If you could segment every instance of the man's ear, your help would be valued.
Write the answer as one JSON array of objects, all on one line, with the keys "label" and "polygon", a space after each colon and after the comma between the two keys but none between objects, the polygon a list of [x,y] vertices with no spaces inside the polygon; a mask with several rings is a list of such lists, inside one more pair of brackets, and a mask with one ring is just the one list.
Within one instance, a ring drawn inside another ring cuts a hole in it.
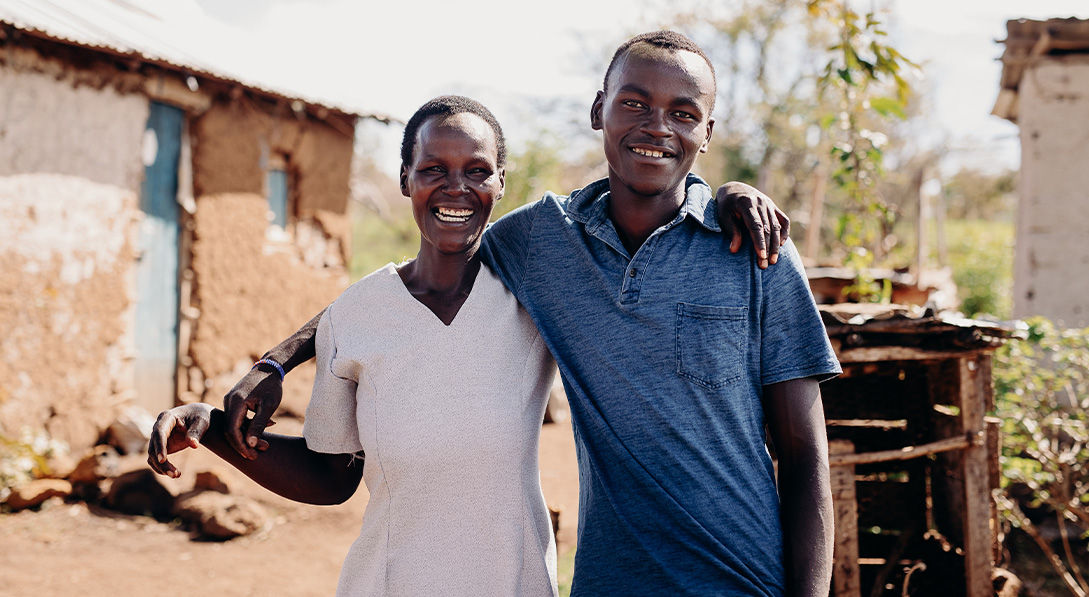
[{"label": "man's ear", "polygon": [[402,164],[400,169],[399,178],[399,184],[402,195],[406,197],[410,197],[407,182],[408,175],[407,170],[407,165]]},{"label": "man's ear", "polygon": [[604,107],[605,93],[604,91],[598,91],[591,107],[591,126],[593,130],[602,130],[602,112]]},{"label": "man's ear", "polygon": [[498,172],[499,184],[500,185],[499,192],[495,199],[496,202],[500,201],[503,197],[505,192],[505,168],[500,168]]},{"label": "man's ear", "polygon": [[699,150],[700,153],[706,153],[708,149],[709,141],[711,137],[713,129],[713,126],[715,122],[714,118],[709,118],[706,127],[706,132],[707,134],[705,139]]}]

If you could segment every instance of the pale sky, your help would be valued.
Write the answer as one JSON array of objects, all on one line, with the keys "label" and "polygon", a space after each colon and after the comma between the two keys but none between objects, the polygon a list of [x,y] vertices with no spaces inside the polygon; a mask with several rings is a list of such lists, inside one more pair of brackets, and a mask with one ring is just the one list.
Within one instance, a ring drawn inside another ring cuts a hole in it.
[{"label": "pale sky", "polygon": [[[407,118],[419,104],[442,93],[463,93],[490,106],[517,145],[519,125],[526,121],[529,99],[584,98],[587,107],[598,87],[608,52],[634,32],[654,28],[656,22],[646,16],[666,4],[628,0],[551,0],[547,2],[522,2],[514,0],[415,0],[387,1],[345,0],[172,0],[175,10],[196,10],[225,25],[215,47],[221,47],[222,66],[255,80],[355,108]],[[1071,0],[892,0],[891,43],[913,60],[924,65],[930,105],[927,143],[945,142],[961,162],[1018,167],[1017,126],[989,114],[998,92],[1001,46],[1008,18],[1089,17],[1089,1]],[[396,147],[381,149],[396,161]]]},{"label": "pale sky", "polygon": [[998,60],[1004,47],[995,41],[1006,39],[1006,20],[1021,18],[1041,20],[1070,17],[1089,18],[1089,2],[1083,0],[895,0],[893,6],[898,19],[889,35],[895,36],[899,49],[913,60],[924,65],[933,119],[932,125],[954,151],[953,155],[971,165],[1019,168],[1018,126],[990,114],[998,93],[1001,65]]}]

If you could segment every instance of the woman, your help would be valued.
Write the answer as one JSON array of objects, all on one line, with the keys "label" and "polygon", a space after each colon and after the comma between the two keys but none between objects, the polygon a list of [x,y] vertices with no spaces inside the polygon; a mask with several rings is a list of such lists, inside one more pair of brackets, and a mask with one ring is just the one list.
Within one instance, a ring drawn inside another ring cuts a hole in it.
[{"label": "woman", "polygon": [[390,264],[352,285],[323,314],[317,332],[318,371],[302,438],[263,434],[261,458],[247,461],[225,442],[223,412],[206,404],[185,405],[160,414],[149,449],[149,465],[160,474],[179,476],[166,455],[201,443],[265,487],[292,500],[318,504],[340,503],[352,495],[362,477],[371,493],[360,534],[345,560],[337,595],[451,594],[556,595],[555,545],[539,481],[537,453],[540,428],[553,370],[552,360],[528,315],[477,255],[481,236],[504,187],[505,147],[501,129],[488,109],[470,99],[447,95],[428,102],[408,121],[402,146],[401,193],[411,198],[414,217],[422,234],[418,258],[398,266]]}]

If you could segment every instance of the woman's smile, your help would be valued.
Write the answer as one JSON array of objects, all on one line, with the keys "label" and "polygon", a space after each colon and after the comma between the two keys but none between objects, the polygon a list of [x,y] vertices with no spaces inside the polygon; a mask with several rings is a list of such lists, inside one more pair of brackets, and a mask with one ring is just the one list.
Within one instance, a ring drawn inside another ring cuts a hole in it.
[{"label": "woman's smile", "polygon": [[431,212],[441,221],[448,223],[464,223],[469,221],[476,212],[471,209],[461,209],[441,207],[434,207]]}]

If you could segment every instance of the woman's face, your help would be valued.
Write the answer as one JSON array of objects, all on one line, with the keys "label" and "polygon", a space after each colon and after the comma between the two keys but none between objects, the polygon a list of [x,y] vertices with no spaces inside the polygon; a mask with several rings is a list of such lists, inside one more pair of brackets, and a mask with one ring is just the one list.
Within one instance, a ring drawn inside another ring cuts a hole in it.
[{"label": "woman's face", "polygon": [[419,126],[412,163],[402,166],[400,184],[402,193],[411,199],[414,217],[421,232],[421,251],[429,245],[442,254],[475,253],[495,203],[503,194],[505,173],[497,164],[497,145],[494,130],[476,114],[461,113],[451,116],[434,116]]}]

